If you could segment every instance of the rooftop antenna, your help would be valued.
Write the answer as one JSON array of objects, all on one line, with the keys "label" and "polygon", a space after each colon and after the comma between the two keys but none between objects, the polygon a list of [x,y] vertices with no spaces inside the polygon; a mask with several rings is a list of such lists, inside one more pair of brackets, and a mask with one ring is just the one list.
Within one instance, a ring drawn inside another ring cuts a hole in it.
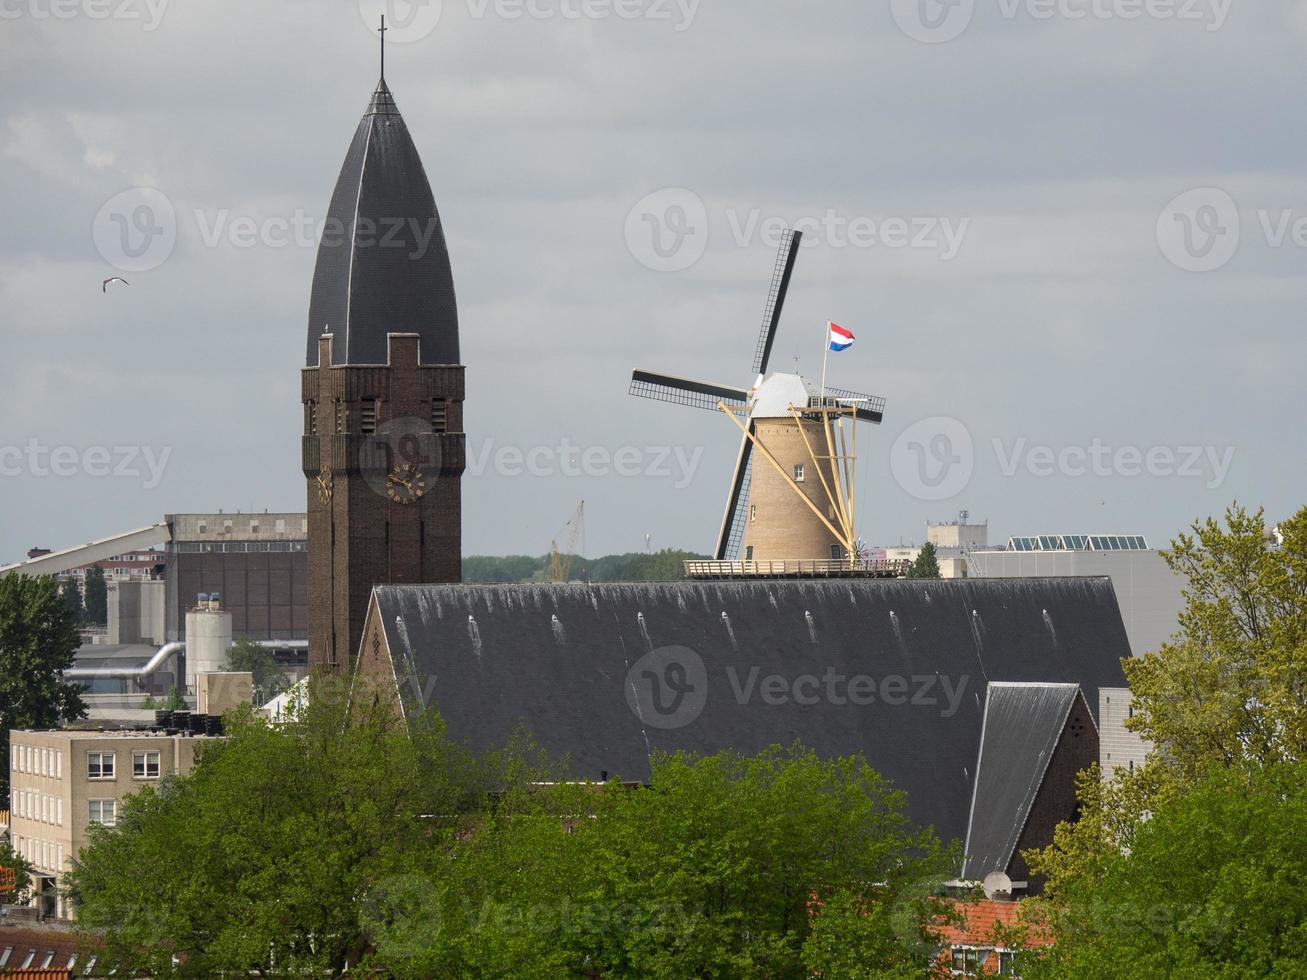
[{"label": "rooftop antenna", "polygon": [[381,42],[381,67],[380,78],[384,83],[385,51],[385,41],[384,37],[385,33],[388,29],[385,25],[385,18],[384,13],[381,16],[380,36]]}]

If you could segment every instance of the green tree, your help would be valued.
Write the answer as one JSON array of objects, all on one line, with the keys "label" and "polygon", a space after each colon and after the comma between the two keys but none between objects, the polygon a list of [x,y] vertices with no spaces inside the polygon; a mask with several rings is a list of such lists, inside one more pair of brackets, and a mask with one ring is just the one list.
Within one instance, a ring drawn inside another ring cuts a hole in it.
[{"label": "green tree", "polygon": [[85,579],[85,614],[86,622],[94,626],[106,626],[108,621],[107,592],[106,578],[103,569],[98,566],[92,566],[87,572]]},{"label": "green tree", "polygon": [[22,904],[27,900],[32,883],[31,875],[34,868],[13,850],[7,841],[0,841],[0,869],[5,869],[14,873],[14,890],[9,892],[0,892],[0,904]]},{"label": "green tree", "polygon": [[162,710],[174,711],[177,710],[185,710],[188,705],[179,688],[174,685],[169,691],[166,697],[158,707]]},{"label": "green tree", "polygon": [[905,799],[859,758],[825,761],[798,746],[745,758],[727,752],[701,759],[682,755],[656,758],[650,788],[563,786],[533,794],[515,808],[500,808],[467,836],[439,880],[409,882],[402,899],[384,901],[388,913],[377,916],[375,967],[395,976],[546,976],[665,977],[708,976],[835,977],[854,960],[866,976],[921,976],[933,960],[935,916],[945,908],[935,895],[955,865],[930,833],[913,826],[903,812]]},{"label": "green tree", "polygon": [[708,556],[677,549],[665,549],[651,553],[632,553],[608,556],[592,561],[584,561],[579,564],[580,571],[575,573],[592,582],[658,582],[679,581],[684,578],[683,562],[687,560],[703,560]]},{"label": "green tree", "polygon": [[935,545],[928,541],[922,547],[919,554],[910,567],[908,573],[908,578],[925,579],[940,579],[941,573],[937,558],[937,553]]},{"label": "green tree", "polygon": [[363,896],[399,890],[416,876],[439,878],[433,870],[466,830],[466,822],[512,785],[551,777],[527,748],[516,746],[475,759],[448,739],[439,721],[423,716],[404,721],[387,705],[355,703],[346,710],[338,686],[321,677],[313,682],[306,708],[290,722],[273,726],[246,710],[229,719],[229,740],[201,745],[198,766],[187,776],[169,778],[126,799],[115,828],[96,827],[69,875],[69,897],[77,905],[79,925],[103,943],[102,968],[161,977],[288,974],[337,975],[360,962],[367,949]]},{"label": "green tree", "polygon": [[234,643],[229,649],[224,669],[228,671],[248,672],[253,675],[256,703],[262,704],[274,698],[290,686],[285,673],[277,663],[274,655],[271,651],[248,639],[242,639]]},{"label": "green tree", "polygon": [[71,579],[65,579],[59,585],[59,593],[62,600],[67,607],[75,622],[80,623],[85,619],[85,612],[80,591],[75,581]]},{"label": "green tree", "polygon": [[1307,507],[1279,526],[1283,544],[1270,535],[1262,511],[1251,514],[1237,504],[1225,513],[1225,526],[1210,518],[1181,535],[1164,558],[1187,581],[1178,634],[1158,651],[1124,664],[1136,704],[1131,726],[1163,750],[1164,763],[1183,777],[1197,777],[1214,765],[1307,758]]},{"label": "green tree", "polygon": [[1301,975],[1302,949],[1307,936],[1307,764],[1278,762],[1250,768],[1220,767],[1155,807],[1150,818],[1131,829],[1129,849],[1107,848],[1092,860],[1092,870],[1063,882],[1062,902],[1053,908],[1054,947],[1022,971],[1029,980],[1045,977],[1276,977]]},{"label": "green tree", "polygon": [[82,717],[86,713],[79,686],[62,682],[61,672],[71,666],[80,643],[77,625],[67,604],[60,596],[56,579],[46,576],[36,578],[15,574],[0,578],[0,760],[0,799],[9,799],[9,731],[13,729],[53,727],[64,721]]},{"label": "green tree", "polygon": [[187,703],[177,687],[173,686],[162,700],[156,700],[151,694],[147,694],[141,704],[142,708],[148,710],[183,710],[187,708]]},{"label": "green tree", "polygon": [[[1078,822],[1058,827],[1051,847],[1025,854],[1035,872],[1047,877],[1045,898],[1031,907],[1033,913],[1053,923],[1079,924],[1121,866],[1119,862],[1139,849],[1141,835],[1166,833],[1157,826],[1166,819],[1186,820],[1185,801],[1198,792],[1228,792],[1307,757],[1307,507],[1279,526],[1278,536],[1269,532],[1262,512],[1250,513],[1236,504],[1226,512],[1223,524],[1213,519],[1196,523],[1163,554],[1173,570],[1185,577],[1185,602],[1175,636],[1159,650],[1123,663],[1136,703],[1129,725],[1155,747],[1147,765],[1104,784],[1095,769],[1080,778]],[[1187,879],[1181,868],[1168,881],[1179,896]],[[1058,935],[1066,940],[1073,927],[1063,926]]]}]

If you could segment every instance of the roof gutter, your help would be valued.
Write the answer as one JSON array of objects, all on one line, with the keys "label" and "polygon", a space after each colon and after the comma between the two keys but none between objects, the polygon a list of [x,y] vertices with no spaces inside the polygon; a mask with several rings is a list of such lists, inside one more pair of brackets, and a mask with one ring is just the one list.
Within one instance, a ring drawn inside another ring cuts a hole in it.
[{"label": "roof gutter", "polygon": [[181,654],[186,648],[185,642],[171,642],[160,648],[147,663],[139,667],[129,668],[73,668],[63,671],[62,675],[65,680],[84,680],[88,681],[114,679],[141,680],[152,675],[170,658]]}]

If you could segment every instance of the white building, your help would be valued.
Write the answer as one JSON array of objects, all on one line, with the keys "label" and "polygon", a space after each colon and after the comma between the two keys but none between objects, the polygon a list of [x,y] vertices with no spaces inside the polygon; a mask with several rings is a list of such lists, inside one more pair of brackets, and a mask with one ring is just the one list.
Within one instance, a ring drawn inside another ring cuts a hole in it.
[{"label": "white building", "polygon": [[1142,766],[1151,751],[1151,745],[1138,734],[1126,729],[1126,721],[1134,716],[1133,697],[1128,688],[1099,688],[1100,768],[1104,780],[1110,780],[1119,769],[1133,771]]}]

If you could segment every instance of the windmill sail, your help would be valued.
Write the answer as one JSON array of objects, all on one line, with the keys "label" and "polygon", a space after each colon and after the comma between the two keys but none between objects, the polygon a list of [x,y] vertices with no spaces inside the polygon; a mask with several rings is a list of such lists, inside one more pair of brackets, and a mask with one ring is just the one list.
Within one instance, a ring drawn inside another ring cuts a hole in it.
[{"label": "windmill sail", "polygon": [[878,424],[882,423],[886,402],[883,397],[866,395],[862,393],[828,386],[825,390],[826,399],[834,399],[841,402],[852,403],[856,405],[856,415],[859,420]]},{"label": "windmill sail", "polygon": [[764,310],[763,326],[756,350],[753,368],[754,376],[766,374],[771,353],[802,239],[802,232],[788,228],[783,237],[774,268],[772,282]]},{"label": "windmill sail", "polygon": [[742,437],[741,445],[727,500],[727,504],[715,554],[716,561],[739,559],[746,522],[746,506],[752,474],[752,441],[746,437]]},{"label": "windmill sail", "polygon": [[629,394],[664,402],[717,411],[719,402],[724,402],[733,407],[746,408],[748,403],[748,392],[741,388],[681,378],[637,370],[633,372]]}]

